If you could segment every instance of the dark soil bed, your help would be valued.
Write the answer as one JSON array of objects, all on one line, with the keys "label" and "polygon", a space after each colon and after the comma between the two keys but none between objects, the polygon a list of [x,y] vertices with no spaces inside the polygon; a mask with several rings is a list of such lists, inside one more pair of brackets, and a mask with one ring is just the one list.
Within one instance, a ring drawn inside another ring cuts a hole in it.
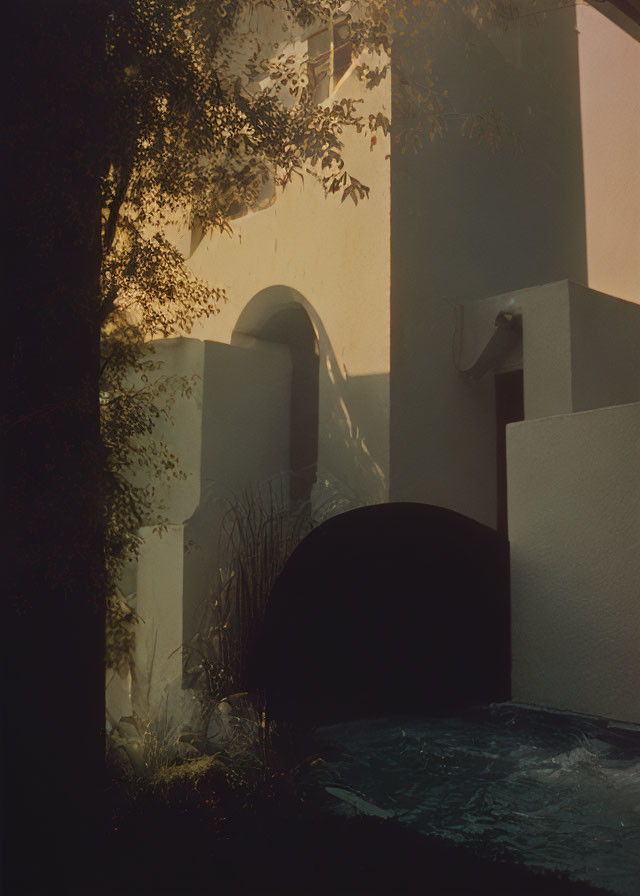
[{"label": "dark soil bed", "polygon": [[200,811],[176,813],[166,810],[131,814],[127,824],[110,834],[105,876],[100,884],[82,888],[81,892],[113,896],[144,893],[279,894],[321,894],[325,896],[414,893],[427,894],[452,893],[525,894],[593,894],[607,892],[551,874],[540,875],[514,863],[493,863],[466,848],[417,834],[396,821],[363,817],[347,818],[321,814],[314,818],[269,819],[247,816],[244,824],[213,821]]}]

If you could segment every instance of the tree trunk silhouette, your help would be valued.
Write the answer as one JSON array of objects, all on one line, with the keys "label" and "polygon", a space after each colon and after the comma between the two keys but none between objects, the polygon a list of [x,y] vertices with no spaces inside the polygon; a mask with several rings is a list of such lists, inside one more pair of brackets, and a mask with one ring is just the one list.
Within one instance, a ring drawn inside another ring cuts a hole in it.
[{"label": "tree trunk silhouette", "polygon": [[101,202],[100,181],[106,117],[100,86],[104,48],[105,8],[99,2],[40,2],[14,5],[7,14],[8,79],[11,104],[5,164],[10,201],[5,226],[8,274],[5,363],[7,394],[3,416],[5,463],[5,512],[9,568],[5,618],[3,742],[5,782],[4,869],[6,892],[71,892],[84,870],[83,859],[97,858],[104,792],[104,566],[101,488],[102,457],[99,427],[99,299]]}]

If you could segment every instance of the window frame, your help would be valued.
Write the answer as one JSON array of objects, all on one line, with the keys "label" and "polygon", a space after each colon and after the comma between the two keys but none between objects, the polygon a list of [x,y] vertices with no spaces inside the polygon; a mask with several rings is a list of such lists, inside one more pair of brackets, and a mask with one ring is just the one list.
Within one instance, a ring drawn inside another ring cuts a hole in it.
[{"label": "window frame", "polygon": [[[339,26],[350,22],[349,15],[343,15],[336,19],[332,16],[325,26],[307,35],[306,39],[307,45],[311,39],[325,32],[329,32],[329,63],[328,67],[329,79],[329,89],[328,96],[319,102],[324,102],[331,97],[349,75],[353,65],[354,59],[353,51],[352,49],[350,61],[344,72],[336,79],[335,74],[335,29]],[[307,63],[310,69],[313,62],[309,59]],[[349,39],[349,43],[353,46],[353,42]]]}]

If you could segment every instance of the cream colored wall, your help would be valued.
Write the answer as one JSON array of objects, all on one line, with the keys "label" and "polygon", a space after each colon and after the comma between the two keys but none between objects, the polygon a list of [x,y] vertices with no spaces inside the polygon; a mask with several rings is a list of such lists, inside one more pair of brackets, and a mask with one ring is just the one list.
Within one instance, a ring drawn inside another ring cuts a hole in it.
[{"label": "cream colored wall", "polygon": [[205,501],[229,496],[238,489],[270,478],[288,469],[289,396],[291,381],[291,361],[287,347],[257,340],[248,348],[183,337],[155,341],[153,359],[161,365],[152,377],[186,378],[192,385],[192,395],[188,397],[177,394],[157,421],[154,430],[154,439],[163,442],[177,458],[181,478],[154,477],[155,511],[171,523],[182,524],[192,517]]},{"label": "cream colored wall", "polygon": [[132,715],[131,676],[129,671],[122,675],[112,669],[107,669],[105,679],[105,701],[106,717],[110,726],[114,727],[120,719]]},{"label": "cream colored wall", "polygon": [[138,562],[131,571],[127,589],[134,594],[134,607],[143,621],[137,626],[131,698],[128,693],[128,683],[116,676],[108,683],[107,704],[114,721],[133,710],[143,719],[154,718],[168,707],[170,713],[179,716],[184,698],[182,691],[182,647],[194,633],[202,602],[208,598],[220,560],[219,549],[220,526],[228,508],[225,501],[260,483],[275,479],[280,490],[280,474],[289,469],[289,400],[291,385],[291,360],[286,347],[258,341],[248,348],[179,337],[156,343],[155,360],[162,364],[156,375],[194,377],[194,395],[190,398],[177,397],[167,417],[161,416],[153,434],[178,456],[180,468],[187,478],[166,482],[160,477],[154,481],[157,512],[168,522],[168,529],[157,533],[151,525],[141,528],[142,545]]},{"label": "cream colored wall", "polygon": [[522,350],[508,360],[503,370],[510,366],[523,367],[525,420],[637,401],[640,397],[640,306],[565,280],[513,292],[460,306],[458,330],[458,363],[463,369],[471,365],[493,333],[496,315],[502,310],[522,316]]},{"label": "cream colored wall", "polygon": [[[201,341],[185,338],[172,338],[154,341],[153,361],[159,365],[157,370],[147,375],[152,380],[164,378],[188,378],[193,391],[191,397],[183,397],[178,391],[174,391],[171,404],[165,406],[167,416],[161,415],[157,421],[154,431],[154,439],[163,442],[178,459],[179,469],[184,478],[168,478],[164,476],[154,476],[155,504],[158,512],[172,523],[181,524],[195,512],[201,500],[201,480],[204,368],[205,359],[204,345]],[[144,469],[143,474],[147,478],[150,472]]]},{"label": "cream colored wall", "polygon": [[[455,118],[444,138],[426,143],[419,153],[392,153],[392,257],[391,498],[440,504],[493,526],[496,520],[495,428],[494,386],[490,376],[472,384],[461,377],[454,364],[459,338],[459,305],[470,306],[479,299],[567,277],[583,281],[586,272],[575,12],[563,9],[535,24],[524,18],[509,35],[478,30],[466,17],[453,15],[453,31],[431,47],[434,67],[461,112],[482,109],[481,98],[492,97],[496,108],[523,141],[524,153],[516,158],[508,143],[496,154],[460,135],[460,122]],[[399,48],[411,58],[411,44]]]},{"label": "cream colored wall", "polygon": [[229,507],[226,501],[241,498],[247,489],[255,490],[259,484],[275,480],[278,491],[281,486],[281,474],[289,469],[289,398],[291,387],[291,362],[287,348],[263,342],[248,348],[203,341],[203,407],[200,432],[193,434],[201,439],[200,501],[185,525],[185,542],[188,547],[184,560],[184,575],[182,596],[184,637],[187,642],[196,632],[203,601],[209,598],[217,570],[223,561],[220,552],[220,531]]},{"label": "cream colored wall", "polygon": [[512,697],[518,701],[640,723],[640,507],[640,403],[526,421],[508,427],[508,483],[512,581]]},{"label": "cream colored wall", "polygon": [[[240,495],[245,488],[276,478],[289,469],[291,362],[288,347],[242,338],[236,331],[238,320],[253,298],[264,293],[274,309],[282,302],[296,302],[304,306],[316,331],[320,350],[319,407],[319,482],[314,494],[319,507],[327,504],[326,480],[331,494],[355,504],[386,500],[388,475],[389,277],[389,192],[388,141],[380,138],[373,153],[363,137],[347,136],[345,154],[351,172],[371,188],[371,199],[359,205],[327,198],[312,179],[289,186],[271,207],[233,222],[234,236],[207,233],[188,260],[193,270],[216,286],[226,288],[228,300],[214,318],[196,325],[190,336],[156,342],[157,358],[164,363],[160,375],[196,376],[192,399],[177,399],[169,422],[161,420],[156,432],[178,456],[187,480],[158,485],[158,501],[178,531],[188,550],[178,558],[175,538],[164,545],[148,530],[144,530],[145,542],[137,572],[138,601],[149,623],[139,627],[135,666],[138,683],[133,706],[141,713],[155,713],[161,695],[174,692],[181,665],[179,652],[167,666],[165,646],[177,647],[194,633],[202,600],[208,597],[219,561],[218,540],[227,498]],[[365,93],[355,77],[349,77],[337,95],[362,96],[370,109],[389,108],[389,88],[383,84],[374,97]],[[175,243],[189,256],[191,233],[172,233]],[[161,645],[151,668],[152,637]],[[171,575],[164,567],[173,562]]]},{"label": "cream colored wall", "polygon": [[[566,281],[619,284],[624,298],[637,290],[640,232],[633,223],[640,207],[636,197],[640,166],[631,162],[638,122],[628,120],[628,93],[634,90],[634,60],[627,50],[603,79],[610,102],[603,120],[614,148],[597,131],[601,95],[590,95],[590,83],[627,37],[611,39],[612,23],[592,9],[579,20],[573,7],[524,18],[507,32],[477,30],[463,17],[454,21],[454,35],[433,44],[434,65],[460,110],[478,109],[478,99],[491,96],[498,111],[523,141],[523,154],[515,159],[507,145],[494,154],[462,137],[454,124],[443,140],[428,141],[419,153],[392,152],[392,253],[391,498],[440,504],[495,526],[496,513],[494,388],[491,375],[477,382],[464,381],[455,366],[466,367],[482,337],[470,335],[475,318],[489,339],[499,304],[493,297],[536,292],[537,308],[524,332],[526,416],[540,416],[612,402],[584,372],[571,371],[570,356],[576,364],[588,331],[600,329],[601,345],[593,357],[621,402],[633,399],[632,365],[610,376],[606,370],[610,351],[619,367],[616,342],[626,342],[617,321],[627,313],[611,299],[605,328],[594,310],[581,322],[579,286],[571,286],[571,302]],[[599,33],[607,39],[607,51],[590,55]],[[591,405],[580,404],[579,390],[584,387],[595,399]],[[411,58],[411,45],[399,48]],[[580,86],[588,93],[581,103]]]},{"label": "cream colored wall", "polygon": [[[372,153],[362,137],[346,136],[346,159],[354,175],[371,187],[371,198],[357,206],[326,198],[311,178],[288,187],[271,207],[233,221],[234,235],[207,234],[188,260],[194,272],[228,291],[219,315],[195,326],[191,366],[206,378],[198,395],[205,413],[201,424],[186,407],[175,437],[197,476],[173,505],[177,522],[192,515],[186,536],[202,543],[216,516],[206,511],[204,482],[214,481],[214,505],[220,488],[234,490],[256,474],[268,476],[279,455],[248,454],[240,464],[219,432],[237,432],[240,445],[259,445],[258,422],[270,433],[285,433],[286,399],[268,399],[259,409],[272,415],[272,424],[252,412],[259,406],[237,401],[244,389],[242,369],[215,365],[233,339],[240,316],[255,296],[303,305],[316,330],[320,352],[319,475],[330,477],[356,503],[409,500],[440,504],[494,526],[496,514],[494,390],[492,376],[470,383],[456,370],[461,306],[467,324],[475,318],[489,335],[496,314],[514,297],[523,304],[526,417],[547,417],[600,403],[629,400],[633,363],[627,326],[628,309],[566,282],[616,283],[628,296],[633,284],[632,215],[627,206],[624,166],[633,132],[610,123],[621,149],[608,147],[595,127],[603,98],[588,87],[603,66],[600,55],[587,65],[596,20],[579,20],[571,7],[522,26],[510,37],[474,31],[462,20],[455,40],[432,47],[443,77],[462,110],[476,108],[477,98],[488,95],[524,141],[524,155],[515,159],[506,148],[494,155],[454,133],[414,154],[404,154],[381,138]],[[570,416],[565,431],[543,419],[532,433],[558,495],[559,520],[578,512],[597,517],[607,489],[563,492],[562,465],[553,473],[554,440],[559,432],[559,451],[576,450],[579,470],[590,471],[595,458],[579,440],[580,425],[614,458],[630,463],[628,423],[607,430],[603,414]],[[514,467],[511,501],[520,502],[515,532],[528,533],[527,464],[532,457],[524,441],[510,441]],[[211,560],[201,552],[189,557],[183,581],[187,631],[211,573]],[[338,94],[365,98],[363,111],[391,108],[391,78],[371,96],[350,76]],[[521,700],[536,677],[535,665],[523,665],[518,685]],[[548,549],[561,576],[569,573],[560,546]],[[607,593],[609,626],[620,624],[615,596]],[[594,339],[604,338],[596,352],[598,377],[589,373]],[[584,704],[571,679],[563,699]],[[462,348],[471,355],[480,342],[479,330]],[[602,174],[604,152],[615,155],[612,170]],[[534,595],[526,586],[521,603],[529,613]],[[614,475],[608,460],[599,477],[608,484]],[[622,708],[605,697],[616,712],[635,713],[628,700]],[[604,78],[612,96],[622,75]],[[624,538],[612,558],[627,562]],[[627,360],[607,375],[610,356]],[[191,234],[176,237],[189,255]],[[577,542],[573,547],[577,564],[587,563]],[[550,667],[549,678],[561,677],[562,663]],[[229,412],[207,417],[207,408],[224,407]],[[517,631],[528,633],[530,622],[523,616]],[[553,489],[540,488],[553,507]],[[600,529],[589,528],[589,539],[600,538]],[[621,54],[621,68],[630,65],[627,52]],[[397,54],[417,52],[400,44]],[[548,594],[558,593],[551,575]],[[616,449],[614,432],[623,440]]]},{"label": "cream colored wall", "polygon": [[[229,344],[240,315],[253,297],[271,288],[277,305],[276,287],[281,287],[285,301],[297,301],[305,307],[318,335],[320,355],[319,471],[346,491],[353,492],[356,503],[369,503],[386,499],[388,476],[388,393],[390,324],[389,273],[390,216],[388,139],[380,137],[372,152],[364,136],[345,134],[345,157],[350,171],[371,189],[370,198],[354,206],[350,199],[343,203],[337,197],[326,197],[319,185],[308,176],[302,184],[294,180],[269,208],[233,221],[233,236],[210,232],[188,260],[193,271],[215,285],[226,288],[228,299],[217,316],[194,328],[195,337]],[[389,109],[390,95],[388,80],[373,92],[367,92],[353,74],[345,79],[335,97],[348,96],[364,100],[361,110],[366,117],[369,110]],[[188,236],[184,234],[181,245],[187,251]]]},{"label": "cream colored wall", "polygon": [[183,630],[182,615],[183,564],[184,550],[184,530],[182,525],[171,525],[163,533],[158,533],[148,526],[140,531],[143,541],[137,565],[135,609],[143,621],[137,626],[132,683],[132,707],[139,717],[146,720],[160,716],[169,701],[171,711],[181,687]]},{"label": "cream colored wall", "polygon": [[627,403],[640,400],[640,308],[636,304],[597,292],[566,280],[514,293],[513,304],[521,310],[523,321],[523,355],[525,420]]},{"label": "cream colored wall", "polygon": [[629,403],[640,400],[640,305],[589,289],[577,284],[569,284],[570,316],[571,324],[572,404],[574,412],[616,404]]},{"label": "cream colored wall", "polygon": [[[394,443],[392,496],[445,504],[492,525],[495,519],[493,389],[489,379],[472,385],[462,382],[451,363],[455,333],[454,301],[467,304],[485,296],[563,278],[618,283],[622,296],[631,294],[640,252],[633,253],[636,171],[630,164],[638,123],[618,110],[637,101],[630,95],[634,62],[628,36],[594,9],[566,9],[521,20],[506,33],[496,27],[478,32],[462,17],[453,38],[431,48],[437,67],[461,110],[478,108],[478,99],[487,95],[523,140],[524,155],[515,159],[507,146],[494,155],[454,133],[414,154],[393,149],[393,240],[389,224],[388,141],[369,151],[365,140],[348,138],[346,155],[355,174],[372,187],[371,199],[357,208],[326,199],[311,180],[289,187],[272,207],[233,222],[234,236],[208,234],[189,261],[195,272],[228,290],[229,303],[195,335],[228,343],[242,309],[260,291],[280,285],[304,304],[318,332],[321,353],[319,466],[345,482],[355,483],[363,504],[389,495],[389,441]],[[568,356],[560,350],[553,358],[533,348],[533,356],[551,360],[536,379],[538,397],[546,407],[556,394],[559,412],[570,405],[557,394],[569,382],[560,369]],[[338,93],[367,99],[371,109],[391,107],[389,78],[373,97],[366,94],[352,75]],[[567,311],[562,305],[537,318],[527,337],[546,339],[543,329],[568,332],[554,320]],[[393,276],[393,381],[389,387],[389,293]],[[531,416],[547,412],[535,407],[536,397],[528,396]],[[365,463],[353,468],[354,450]],[[419,384],[436,382],[439,388],[424,390]],[[399,46],[400,56],[412,48]]]},{"label": "cream colored wall", "polygon": [[498,296],[461,307],[459,325],[461,367],[469,367],[491,337],[497,312],[508,311],[522,316],[523,344],[519,360],[524,372],[525,422],[507,426],[508,525],[511,550],[513,697],[517,701],[640,722],[640,640],[640,403],[640,306],[586,288],[565,280]]},{"label": "cream colored wall", "polygon": [[586,4],[576,6],[579,55],[580,99],[586,217],[587,284],[594,289],[640,303],[640,88],[640,44],[638,40],[602,16],[598,10]]}]

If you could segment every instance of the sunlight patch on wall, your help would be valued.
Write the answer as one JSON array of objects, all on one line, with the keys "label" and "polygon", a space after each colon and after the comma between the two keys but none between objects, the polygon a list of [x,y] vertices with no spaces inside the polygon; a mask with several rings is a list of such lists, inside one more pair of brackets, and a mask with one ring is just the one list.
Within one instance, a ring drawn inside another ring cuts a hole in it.
[{"label": "sunlight patch on wall", "polygon": [[576,10],[579,36],[579,56],[588,274],[588,284],[591,288],[640,303],[640,90],[640,44],[590,6],[578,6]]}]

